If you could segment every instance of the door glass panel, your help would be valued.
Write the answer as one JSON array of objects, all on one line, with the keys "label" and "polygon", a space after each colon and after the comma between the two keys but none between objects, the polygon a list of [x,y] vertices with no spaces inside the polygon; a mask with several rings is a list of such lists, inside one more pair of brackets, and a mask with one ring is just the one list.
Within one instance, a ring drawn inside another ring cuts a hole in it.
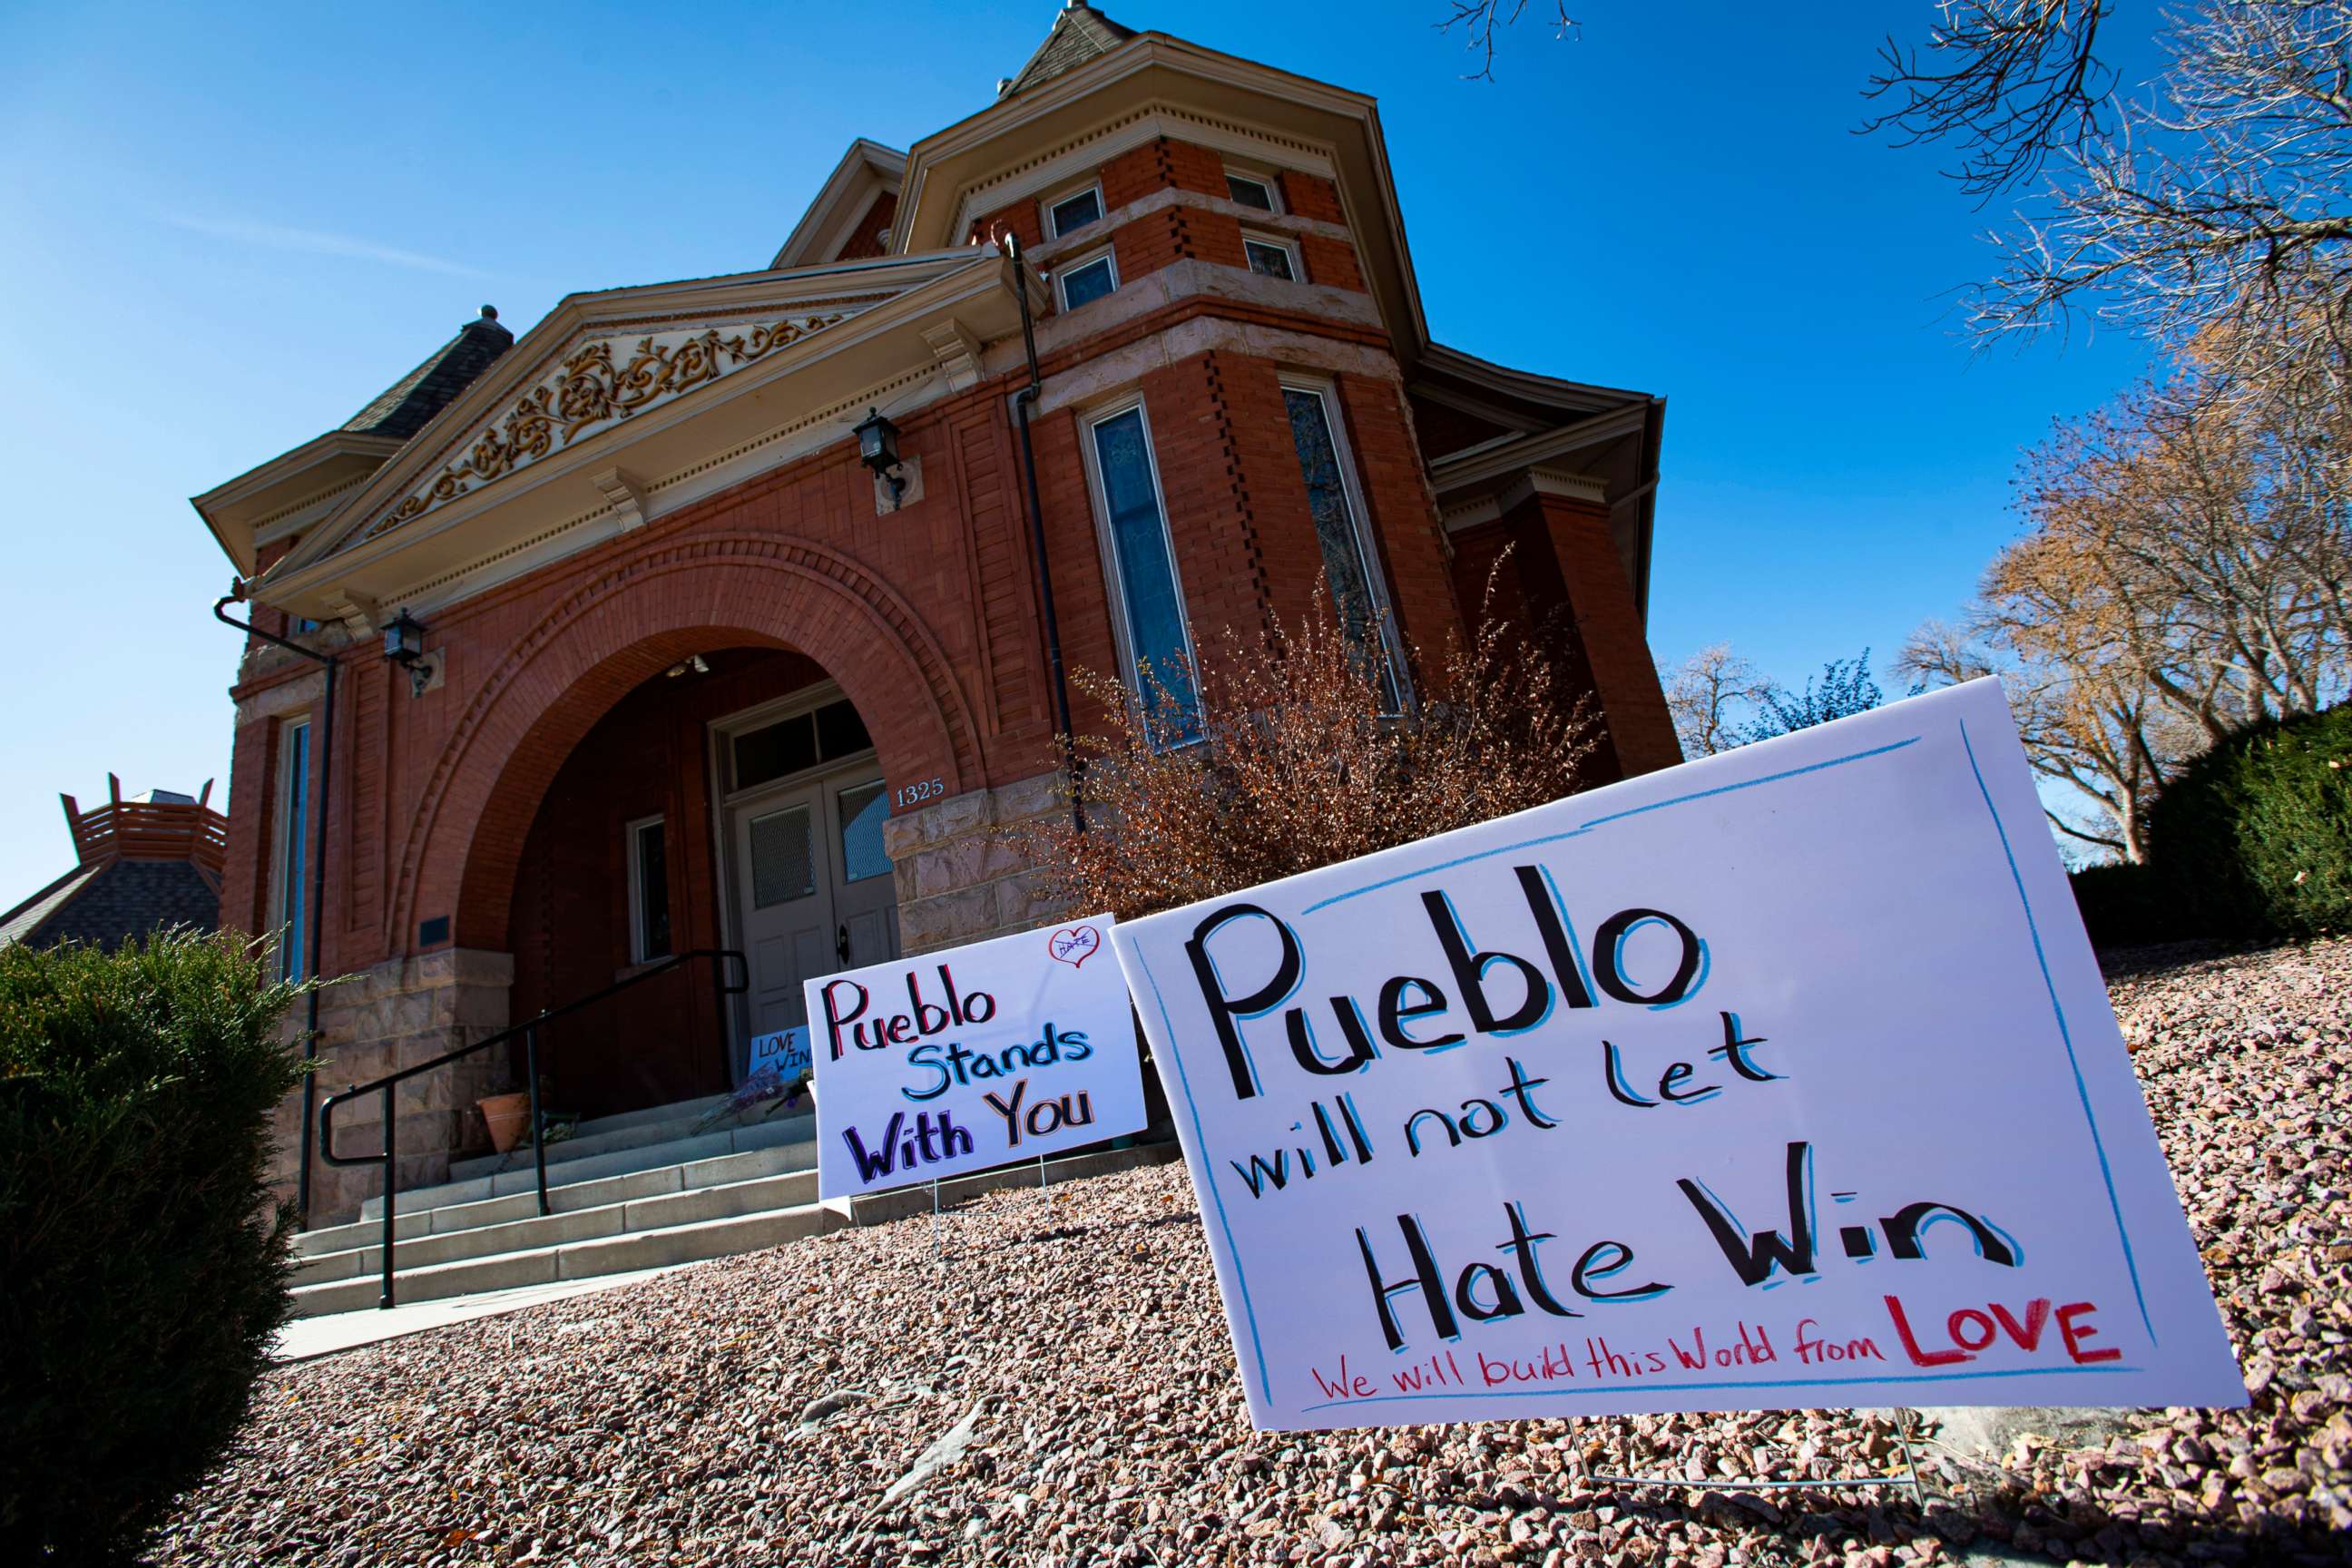
[{"label": "door glass panel", "polygon": [[810,714],[803,713],[737,736],[733,741],[734,789],[745,789],[813,767],[818,762],[815,729]]},{"label": "door glass panel", "polygon": [[838,800],[845,882],[854,882],[889,873],[892,868],[883,845],[883,825],[889,814],[882,780],[842,789]]},{"label": "door glass panel", "polygon": [[814,891],[810,808],[804,804],[753,818],[749,826],[753,908],[760,910],[810,895]]},{"label": "door glass panel", "polygon": [[874,744],[865,724],[852,703],[843,700],[828,704],[815,711],[815,722],[820,752],[826,762],[837,761],[870,748]]}]

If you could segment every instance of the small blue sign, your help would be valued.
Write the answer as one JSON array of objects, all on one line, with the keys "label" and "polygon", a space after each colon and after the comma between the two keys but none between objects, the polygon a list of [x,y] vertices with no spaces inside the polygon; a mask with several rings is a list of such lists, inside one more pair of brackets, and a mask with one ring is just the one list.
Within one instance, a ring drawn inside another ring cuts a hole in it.
[{"label": "small blue sign", "polygon": [[756,1075],[764,1069],[772,1068],[786,1084],[812,1068],[812,1061],[809,1030],[805,1026],[754,1037],[751,1041],[748,1075]]}]

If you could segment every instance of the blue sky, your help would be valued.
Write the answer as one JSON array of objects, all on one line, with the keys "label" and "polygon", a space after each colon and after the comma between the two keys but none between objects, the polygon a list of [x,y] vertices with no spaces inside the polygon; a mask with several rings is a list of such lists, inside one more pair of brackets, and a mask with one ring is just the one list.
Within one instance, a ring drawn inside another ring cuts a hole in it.
[{"label": "blue sky", "polygon": [[[986,104],[1053,21],[1051,0],[1011,5],[434,6],[16,6],[0,9],[0,458],[9,489],[0,622],[11,656],[0,766],[0,907],[68,867],[57,792],[102,797],[110,768],[131,789],[226,784],[236,640],[207,614],[232,571],[185,500],[343,420],[490,301],[520,332],[566,292],[762,266],[854,135],[898,146]],[[1532,17],[1509,38],[1494,83],[1461,80],[1466,58],[1429,26],[1444,0],[1302,5],[1122,0],[1108,14],[1378,96],[1433,331],[1440,342],[1522,368],[1669,395],[1651,633],[1663,661],[1723,638],[1784,679],[1869,645],[1882,662],[1921,619],[1955,612],[1992,550],[2014,531],[2007,488],[2020,448],[2137,374],[2143,352],[2121,335],[1979,359],[1954,337],[1948,291],[1989,266],[1979,215],[1935,171],[1935,155],[1852,134],[1875,43],[1889,26],[1925,32],[1927,0],[1785,8],[1594,0],[1577,40],[1559,43]]]}]

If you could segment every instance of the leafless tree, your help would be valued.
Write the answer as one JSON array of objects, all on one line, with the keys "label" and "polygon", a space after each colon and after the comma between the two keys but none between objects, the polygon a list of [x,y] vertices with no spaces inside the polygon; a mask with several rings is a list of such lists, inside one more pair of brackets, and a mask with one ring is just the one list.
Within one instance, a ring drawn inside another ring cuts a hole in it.
[{"label": "leafless tree", "polygon": [[2002,674],[2036,768],[2094,804],[2105,825],[2094,831],[2059,816],[2061,831],[2137,859],[2143,811],[2182,759],[2255,718],[2307,711],[2341,700],[2352,685],[2352,510],[2346,455],[2352,416],[2326,377],[2239,393],[2192,352],[2183,371],[2058,428],[2024,463],[2018,497],[2027,531],[1994,559],[1962,627],[1928,626],[1912,639],[1898,667],[1932,682]]},{"label": "leafless tree", "polygon": [[2081,647],[2041,635],[2053,584],[2014,584],[2024,591],[1984,596],[1960,628],[1932,623],[1914,634],[1896,660],[1896,670],[1925,685],[1954,684],[1989,675],[2002,679],[2029,762],[2039,775],[2061,785],[2062,806],[2044,802],[2045,813],[2060,836],[2133,862],[2143,858],[2142,826],[2146,808],[2181,760],[2197,748],[2189,728],[2162,706],[2112,649]]},{"label": "leafless tree", "polygon": [[1998,594],[2011,578],[2066,582],[2072,602],[2054,609],[2050,634],[2113,644],[2150,689],[2213,740],[2253,718],[2315,710],[2341,696],[2352,642],[2346,588],[2352,552],[2336,447],[2343,432],[2313,427],[2315,417],[2342,423],[2331,405],[2264,395],[2241,396],[2193,373],[2166,386],[2144,388],[2091,416],[2063,426],[2028,458],[2021,498],[2032,531],[1997,560],[1988,584]]},{"label": "leafless tree", "polygon": [[2238,390],[2315,370],[2352,380],[2352,0],[2200,0],[2166,19],[2158,40],[2168,64],[2143,96],[2119,97],[2092,50],[2110,0],[1954,0],[1924,53],[1888,53],[1868,91],[1893,105],[1870,125],[1912,140],[1948,140],[1960,150],[1956,174],[1979,197],[2042,178],[1995,239],[2002,254],[1996,276],[1967,295],[1969,326],[1983,343],[2040,335],[2083,315],[2137,331],[2164,353],[2200,342]]},{"label": "leafless tree", "polygon": [[1957,145],[1958,161],[1948,172],[1968,194],[1985,201],[2033,177],[2053,152],[2074,149],[2096,133],[2114,76],[2095,55],[2098,28],[2110,8],[2109,0],[1944,0],[1926,54],[1888,36],[1879,50],[1883,68],[1870,79],[1864,96],[1885,107],[1864,121],[1864,131],[1886,132],[1901,146],[1944,141]]},{"label": "leafless tree", "polygon": [[1728,644],[1718,642],[1702,648],[1664,674],[1664,697],[1685,756],[1712,755],[1740,744],[1745,726],[1774,687],[1750,661],[1733,652]]},{"label": "leafless tree", "polygon": [[[1479,68],[1465,74],[1465,79],[1492,80],[1497,31],[1518,23],[1531,0],[1448,0],[1448,14],[1434,26],[1440,32],[1453,34],[1458,29],[1465,37],[1467,49],[1478,58]],[[1555,38],[1573,37],[1580,24],[1568,13],[1566,0],[1554,0],[1552,20]]]}]

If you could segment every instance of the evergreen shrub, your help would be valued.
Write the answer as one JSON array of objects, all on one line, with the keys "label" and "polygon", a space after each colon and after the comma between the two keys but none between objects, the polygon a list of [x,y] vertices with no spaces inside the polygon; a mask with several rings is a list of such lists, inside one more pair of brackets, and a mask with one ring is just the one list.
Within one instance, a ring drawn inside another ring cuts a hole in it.
[{"label": "evergreen shrub", "polygon": [[91,946],[0,947],[0,1559],[11,1563],[109,1563],[134,1560],[177,1494],[195,1483],[220,1456],[248,1409],[272,1337],[287,1318],[291,1214],[274,1203],[268,1184],[274,1110],[304,1070],[278,1027],[299,987],[273,981],[266,951],[218,937],[177,931],[107,952]]}]

